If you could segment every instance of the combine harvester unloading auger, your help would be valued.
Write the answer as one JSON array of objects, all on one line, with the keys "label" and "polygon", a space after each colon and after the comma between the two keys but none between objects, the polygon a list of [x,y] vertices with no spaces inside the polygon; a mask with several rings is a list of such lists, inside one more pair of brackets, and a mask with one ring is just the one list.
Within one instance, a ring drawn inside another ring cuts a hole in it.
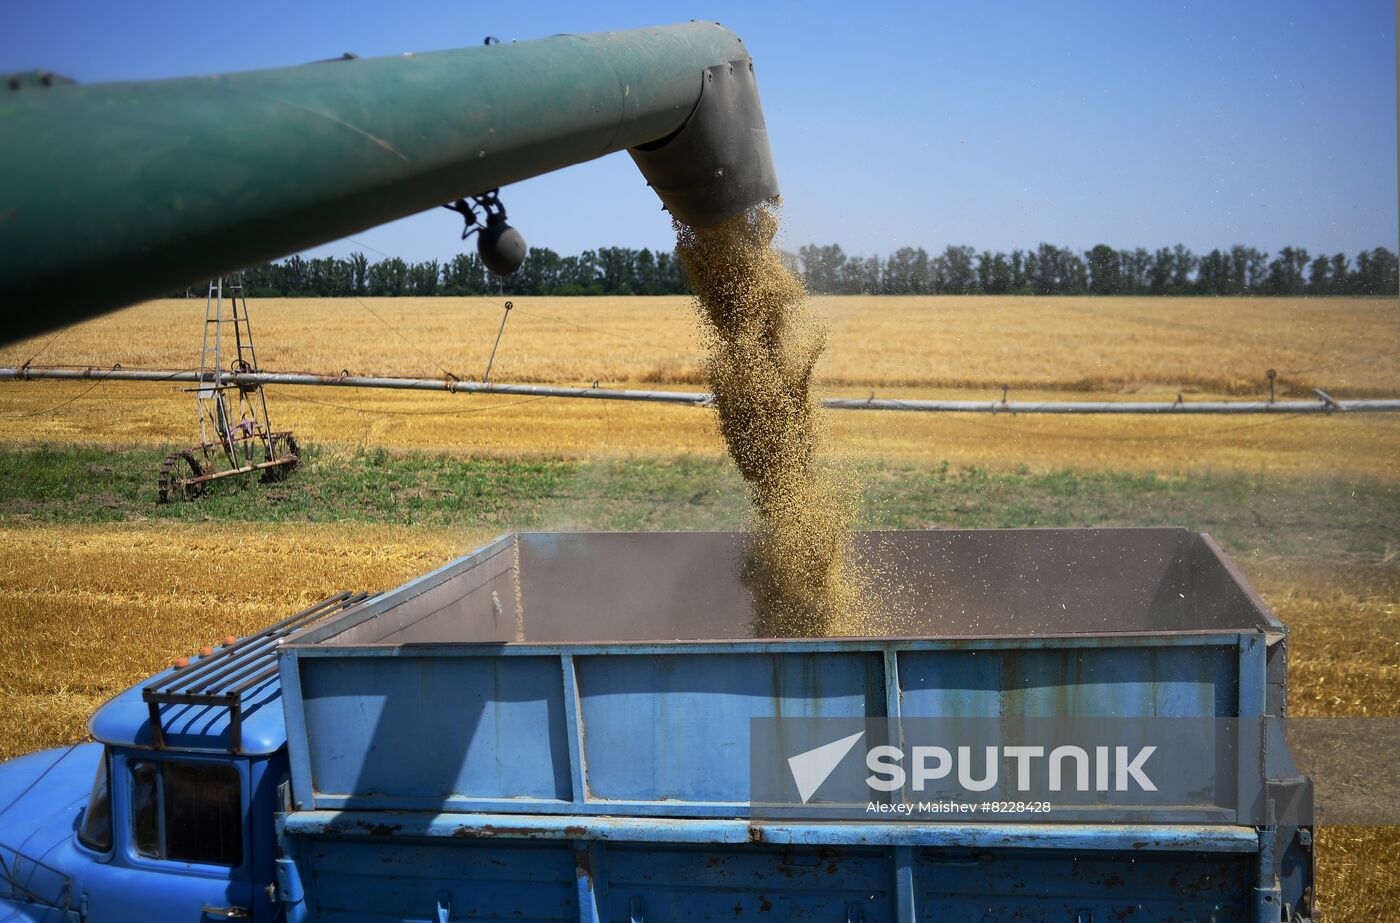
[{"label": "combine harvester unloading auger", "polygon": [[469,229],[484,209],[478,245],[488,266],[502,267],[524,255],[518,235],[510,235],[494,191],[508,184],[626,149],[671,215],[693,227],[713,226],[780,194],[749,54],[736,35],[714,23],[693,23],[387,58],[339,60],[281,69],[142,83],[77,85],[54,78],[11,81],[0,132],[0,342],[29,336],[444,205],[466,213]]}]

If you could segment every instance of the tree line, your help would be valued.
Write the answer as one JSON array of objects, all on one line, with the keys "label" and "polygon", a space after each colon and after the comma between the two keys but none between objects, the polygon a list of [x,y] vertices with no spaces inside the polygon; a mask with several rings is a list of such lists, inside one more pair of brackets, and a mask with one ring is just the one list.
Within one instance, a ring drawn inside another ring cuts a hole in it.
[{"label": "tree line", "polygon": [[1400,261],[1395,253],[1383,247],[1358,253],[1354,260],[1342,253],[1311,255],[1303,248],[1285,247],[1274,257],[1255,248],[1237,245],[1226,250],[1214,249],[1201,257],[1179,244],[1171,248],[1120,250],[1101,243],[1084,253],[1042,242],[1035,250],[979,251],[967,246],[949,246],[938,256],[931,256],[922,248],[903,248],[886,257],[848,257],[838,245],[802,246],[793,262],[811,292],[837,294],[1231,295],[1383,295],[1400,293]]},{"label": "tree line", "polygon": [[[1198,255],[1182,245],[1156,249],[1115,249],[1103,243],[1083,252],[1044,243],[1032,250],[990,251],[955,245],[934,256],[922,248],[902,248],[887,256],[848,256],[839,245],[810,245],[782,256],[790,268],[801,275],[810,293],[822,294],[1153,295],[1395,295],[1400,292],[1400,258],[1384,246],[1356,254],[1311,254],[1304,248],[1284,247],[1274,256],[1243,244]],[[363,253],[312,259],[297,256],[244,270],[244,290],[253,297],[291,296],[650,295],[687,294],[690,290],[675,252],[606,247],[567,257],[542,247],[531,249],[518,272],[503,280],[489,274],[475,252],[459,254],[445,264],[432,260],[412,264],[394,256],[372,263]]]},{"label": "tree line", "polygon": [[658,295],[689,293],[676,253],[615,247],[587,250],[577,256],[563,256],[546,247],[531,248],[520,268],[505,280],[490,274],[475,252],[458,254],[446,263],[432,260],[411,264],[395,256],[371,263],[362,252],[351,253],[347,258],[330,257],[306,259],[298,255],[246,269],[242,278],[248,296],[463,296],[496,294],[517,295]]}]

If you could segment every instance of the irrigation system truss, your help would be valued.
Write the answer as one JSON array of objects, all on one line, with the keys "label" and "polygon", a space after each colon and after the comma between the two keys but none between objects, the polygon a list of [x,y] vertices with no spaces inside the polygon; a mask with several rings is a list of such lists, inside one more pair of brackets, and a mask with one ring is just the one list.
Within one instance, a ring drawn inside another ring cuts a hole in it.
[{"label": "irrigation system truss", "polygon": [[[1400,399],[1338,400],[1317,388],[1315,400],[1158,402],[1126,401],[1093,401],[1045,402],[998,400],[984,401],[823,397],[824,406],[837,410],[1014,414],[1307,414],[1400,412]],[[340,387],[442,392],[452,394],[486,394],[642,402],[705,406],[713,400],[707,392],[621,389],[466,381],[453,378],[431,379],[352,376],[328,376],[298,373],[261,372],[223,375],[228,384]],[[207,378],[199,372],[112,368],[38,367],[0,367],[0,381],[48,379],[67,380],[201,383]]]}]

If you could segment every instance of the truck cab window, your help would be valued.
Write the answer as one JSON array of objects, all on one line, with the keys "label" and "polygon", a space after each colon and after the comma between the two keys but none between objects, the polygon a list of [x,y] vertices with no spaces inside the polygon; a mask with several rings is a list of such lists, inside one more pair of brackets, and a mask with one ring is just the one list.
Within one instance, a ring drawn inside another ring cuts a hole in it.
[{"label": "truck cab window", "polygon": [[112,832],[111,809],[108,769],[108,756],[104,749],[99,763],[87,806],[84,812],[81,825],[78,831],[78,840],[89,848],[99,852],[109,851],[112,845]]},{"label": "truck cab window", "polygon": [[152,858],[236,867],[242,860],[242,819],[239,775],[234,767],[224,763],[167,761],[136,761],[131,764],[133,821],[133,841],[138,854]]}]

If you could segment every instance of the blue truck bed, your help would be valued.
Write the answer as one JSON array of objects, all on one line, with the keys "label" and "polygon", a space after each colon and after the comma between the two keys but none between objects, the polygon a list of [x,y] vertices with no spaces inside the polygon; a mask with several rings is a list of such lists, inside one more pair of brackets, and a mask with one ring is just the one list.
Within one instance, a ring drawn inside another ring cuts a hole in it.
[{"label": "blue truck bed", "polygon": [[1215,921],[1307,918],[1312,882],[1310,830],[1261,822],[1245,791],[1251,773],[1264,785],[1286,747],[1241,755],[1240,785],[1206,804],[1125,814],[1096,806],[1042,823],[824,822],[767,818],[750,804],[752,719],[1251,718],[1284,714],[1286,632],[1209,537],[1176,528],[864,533],[856,550],[873,575],[872,598],[900,612],[887,634],[868,638],[754,638],[753,611],[738,577],[744,539],[735,533],[508,534],[456,562],[294,635],[279,651],[292,781],[282,828],[305,918],[327,920],[918,920]]}]

